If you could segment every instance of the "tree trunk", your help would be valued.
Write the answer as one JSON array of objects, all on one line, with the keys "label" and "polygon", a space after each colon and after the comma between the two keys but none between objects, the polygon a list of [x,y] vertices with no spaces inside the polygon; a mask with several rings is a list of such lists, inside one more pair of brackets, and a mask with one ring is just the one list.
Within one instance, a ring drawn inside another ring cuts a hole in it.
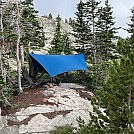
[{"label": "tree trunk", "polygon": [[2,38],[2,42],[0,46],[0,68],[1,66],[0,70],[1,68],[1,73],[3,77],[5,84],[6,82],[6,77],[7,73],[5,72],[7,72],[5,67],[4,66],[5,56],[4,58],[5,54],[5,39],[4,35],[3,31],[4,33],[3,21],[4,17],[3,19],[3,14],[4,6],[0,8],[1,14],[0,22],[1,26]]},{"label": "tree trunk", "polygon": [[20,25],[19,27],[20,21],[20,17],[19,8],[18,1],[16,0],[17,14],[16,25],[17,23],[17,45],[16,52],[17,64],[17,68],[18,80],[18,84],[19,90],[18,88],[19,92],[18,90],[19,93],[23,93],[23,90],[21,84],[21,64],[19,56],[20,56],[19,48],[20,46]]},{"label": "tree trunk", "polygon": [[1,25],[2,39],[2,44],[0,46],[0,67],[3,78],[4,76],[4,68],[3,57],[3,53],[4,49],[3,51],[4,41],[4,37],[3,30],[4,32],[3,27],[3,12],[1,7],[0,11],[1,9],[1,16],[0,21]]},{"label": "tree trunk", "polygon": [[2,90],[0,90],[0,95],[1,95],[3,99],[5,104],[4,104],[6,108],[7,106],[11,107],[11,105],[9,101],[7,99],[5,95],[4,95]]},{"label": "tree trunk", "polygon": [[[131,102],[132,90],[132,86],[130,85],[129,89],[129,93],[128,96],[129,94],[128,99],[128,103],[129,115],[132,113],[131,108]],[[130,120],[130,116],[129,118],[129,123],[128,121],[129,124],[128,125],[129,129],[133,131],[132,122]]]},{"label": "tree trunk", "polygon": [[92,12],[93,22],[92,20],[92,24],[93,38],[93,50],[94,62],[93,60],[94,64],[94,68],[95,78],[95,88],[96,88],[98,84],[96,83],[98,83],[97,76],[98,75],[97,72],[97,49],[96,44],[97,46],[96,41],[96,35],[95,30],[96,32],[95,25],[95,17],[94,12]]},{"label": "tree trunk", "polygon": [[31,53],[32,52],[31,47],[31,42],[29,40],[28,47],[28,52]]},{"label": "tree trunk", "polygon": [[24,51],[23,46],[20,46],[20,50],[21,62],[22,74],[24,78],[28,81],[30,85],[34,84],[34,83],[31,78],[31,76],[30,78],[27,70],[24,64]]},{"label": "tree trunk", "polygon": [[16,86],[16,81],[13,80],[10,76],[8,72],[6,72],[6,76],[8,85],[12,88],[15,86],[16,88],[17,84]]}]

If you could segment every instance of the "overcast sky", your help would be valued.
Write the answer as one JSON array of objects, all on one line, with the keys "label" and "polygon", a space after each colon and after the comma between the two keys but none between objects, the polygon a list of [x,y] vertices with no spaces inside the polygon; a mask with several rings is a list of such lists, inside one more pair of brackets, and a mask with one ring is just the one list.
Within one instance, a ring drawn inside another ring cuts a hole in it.
[{"label": "overcast sky", "polygon": [[[74,18],[75,15],[74,14],[76,11],[76,6],[79,1],[80,0],[34,0],[35,9],[38,10],[40,15],[48,15],[50,13],[52,14],[54,18],[55,18],[59,13],[62,18],[62,19],[67,18]],[[127,24],[125,23],[130,23],[129,18],[131,14],[131,10],[134,5],[134,0],[109,0],[109,2],[113,8],[113,17],[115,17],[116,27],[120,27],[127,28]],[[117,35],[118,35],[125,38],[126,37],[128,36],[128,33],[122,29],[121,29]],[[104,0],[101,0],[103,5],[104,1]]]}]

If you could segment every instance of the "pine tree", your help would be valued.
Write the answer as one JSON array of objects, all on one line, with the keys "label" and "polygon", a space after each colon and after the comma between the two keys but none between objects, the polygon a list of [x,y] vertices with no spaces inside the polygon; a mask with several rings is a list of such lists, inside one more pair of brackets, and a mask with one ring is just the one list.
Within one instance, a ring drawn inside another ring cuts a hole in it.
[{"label": "pine tree", "polygon": [[71,45],[71,41],[70,40],[67,32],[65,31],[63,34],[63,41],[64,45],[63,49],[64,47],[63,52],[65,54],[72,54],[74,49]]},{"label": "pine tree", "polygon": [[89,43],[88,36],[88,31],[89,33],[90,29],[88,29],[85,18],[85,14],[84,7],[85,5],[82,1],[83,0],[80,0],[80,1],[77,5],[77,12],[75,13],[76,17],[76,19],[73,25],[74,36],[75,38],[75,44],[76,42],[75,48],[78,53],[85,53],[85,54],[87,53],[86,50]]},{"label": "pine tree", "polygon": [[100,2],[98,2],[95,0],[86,0],[85,5],[85,9],[83,10],[85,10],[87,25],[88,25],[88,29],[90,29],[90,31],[88,33],[88,39],[90,44],[90,48],[89,52],[90,50],[91,63],[93,64],[92,71],[93,72],[92,79],[92,84],[94,89],[92,90],[96,90],[98,88],[99,84],[98,85],[100,71],[99,70],[99,58],[100,58],[97,52],[98,50],[97,45],[96,30],[97,29],[96,25],[98,18],[97,19],[98,15],[98,10]]},{"label": "pine tree", "polygon": [[48,19],[52,19],[53,17],[51,13],[49,13],[48,18]]},{"label": "pine tree", "polygon": [[134,73],[133,75],[134,69],[134,53],[133,48],[129,45],[127,41],[123,40],[120,40],[117,45],[117,50],[120,55],[120,57],[118,60],[114,60],[109,69],[109,73],[107,77],[107,80],[104,82],[101,90],[97,91],[96,95],[92,100],[93,107],[94,111],[94,113],[90,113],[91,117],[91,119],[87,125],[85,125],[81,120],[80,122],[81,128],[78,134],[133,134],[134,132],[133,126],[134,122],[134,113],[133,115],[134,107]]},{"label": "pine tree", "polygon": [[61,18],[59,14],[56,19],[56,23],[57,21],[55,32],[54,37],[51,43],[52,46],[48,52],[51,54],[59,54],[63,53],[63,43],[64,45],[63,40],[63,36],[61,30]]},{"label": "pine tree", "polygon": [[85,7],[86,20],[89,28],[91,29],[91,33],[89,30],[89,38],[92,45],[91,49],[93,56],[95,65],[97,62],[97,48],[96,33],[96,25],[98,14],[98,8],[100,7],[98,7],[100,3],[95,0],[86,0]]},{"label": "pine tree", "polygon": [[73,27],[75,21],[71,18],[69,18],[69,25]]},{"label": "pine tree", "polygon": [[45,45],[44,42],[45,39],[43,31],[43,27],[41,27],[41,25],[37,17],[37,11],[34,9],[33,4],[33,0],[26,0],[21,2],[21,21],[20,19],[21,26],[21,44],[23,44],[27,49],[28,45],[34,46],[33,47],[35,48],[36,45],[36,49],[40,47],[43,47]]},{"label": "pine tree", "polygon": [[115,21],[114,23],[114,19],[112,15],[113,13],[112,8],[109,4],[108,0],[106,0],[105,3],[104,7],[100,7],[98,10],[98,17],[97,17],[98,19],[96,25],[97,29],[96,27],[96,31],[97,45],[98,51],[96,52],[100,54],[100,58],[104,60],[107,60],[112,58],[113,56],[114,58],[115,49],[115,45],[116,44],[112,43],[113,39],[115,39],[116,28],[114,27]]},{"label": "pine tree", "polygon": [[[35,48],[35,46],[36,46],[40,47],[45,45],[44,42],[45,36],[44,38],[43,28],[40,23],[38,18],[37,17],[37,12],[33,7],[33,0],[25,0],[21,2],[19,2],[20,18],[20,23],[21,35],[20,44],[23,44],[25,48],[28,48],[29,44]],[[12,53],[15,52],[15,43],[17,38],[16,33],[16,23],[15,25],[16,17],[16,7],[13,0],[13,2],[9,4],[8,5],[5,11],[4,12],[3,17],[4,17],[3,21],[4,31],[4,37],[6,42],[9,42],[10,46],[10,49]],[[37,47],[36,48],[37,50]],[[15,53],[14,54],[15,56]]]},{"label": "pine tree", "polygon": [[65,17],[65,23],[68,23],[68,21]]},{"label": "pine tree", "polygon": [[130,17],[130,22],[131,20],[130,24],[128,24],[129,27],[127,31],[128,31],[128,33],[132,34],[130,36],[130,40],[129,38],[131,45],[133,45],[134,48],[134,5],[133,8],[131,10],[132,15]]},{"label": "pine tree", "polygon": [[[14,54],[14,58],[18,59],[17,60],[17,72],[16,77],[18,77],[18,84],[19,90],[18,92],[22,93],[23,91],[21,87],[21,73],[24,74],[23,71],[24,73],[24,67],[26,71],[26,69],[24,66],[24,62],[23,58],[20,58],[20,51],[22,47],[27,48],[25,49],[27,52],[28,45],[34,43],[33,45],[35,46],[35,44],[39,47],[40,45],[44,46],[44,35],[42,27],[41,27],[39,22],[37,19],[37,14],[36,16],[37,11],[34,10],[32,2],[34,1],[32,0],[26,0],[21,2],[16,0],[9,3],[10,4],[6,3],[6,5],[7,5],[3,15],[4,16],[3,27],[4,40],[7,42],[10,42],[9,50],[11,49]],[[25,78],[27,79],[30,84],[31,79],[29,82],[29,80],[28,73],[25,73],[26,74],[27,74]],[[23,60],[23,64],[22,62]]]},{"label": "pine tree", "polygon": [[3,27],[3,31],[2,29],[1,33],[3,37],[3,44],[7,44],[6,43],[10,46],[7,46],[12,50],[14,48],[13,44],[16,40],[17,37],[15,33],[14,23],[15,15],[14,16],[15,11],[14,6],[16,5],[10,4],[7,2],[3,2],[2,6],[0,7],[3,7],[1,11],[1,23],[4,23],[0,25],[2,26],[0,27]]},{"label": "pine tree", "polygon": [[[16,45],[16,55],[17,71],[18,88],[18,92],[21,93],[23,92],[21,85],[21,76],[20,71],[21,73],[21,67],[19,55],[20,38],[20,26],[19,21],[20,23],[20,17],[19,4],[17,3],[20,3],[16,0],[17,1],[11,2],[13,1],[9,2],[8,1],[3,4],[5,4],[5,8],[2,10],[1,11],[1,25],[2,33],[1,31],[2,35],[2,41],[3,41],[1,49],[2,55],[3,53],[1,61],[4,63],[4,59],[6,54],[5,49],[6,47],[5,46],[8,41],[10,41],[16,43],[14,46]],[[3,68],[6,75],[7,75],[7,71],[5,66],[4,65],[3,63]],[[7,46],[8,48],[9,51],[9,46]]]}]

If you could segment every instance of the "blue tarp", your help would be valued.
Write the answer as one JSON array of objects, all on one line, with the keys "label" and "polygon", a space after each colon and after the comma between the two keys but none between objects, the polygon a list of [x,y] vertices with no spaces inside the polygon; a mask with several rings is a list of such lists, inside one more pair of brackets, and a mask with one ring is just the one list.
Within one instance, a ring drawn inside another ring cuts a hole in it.
[{"label": "blue tarp", "polygon": [[[69,55],[49,55],[35,54],[31,53],[29,54],[34,60],[34,64],[39,65],[41,65],[48,73],[51,77],[53,77],[59,74],[66,72],[68,72],[76,70],[87,70],[87,66],[85,62],[84,55],[85,54]],[[36,64],[37,61],[40,64]]]}]

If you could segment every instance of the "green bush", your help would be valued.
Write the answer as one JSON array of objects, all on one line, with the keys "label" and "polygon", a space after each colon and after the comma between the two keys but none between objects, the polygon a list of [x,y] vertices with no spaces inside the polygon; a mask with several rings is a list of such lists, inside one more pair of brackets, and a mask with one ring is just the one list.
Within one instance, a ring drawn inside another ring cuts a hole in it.
[{"label": "green bush", "polygon": [[0,75],[0,106],[4,106],[3,105],[5,102],[5,97],[9,102],[11,100],[12,96],[11,90],[8,85],[4,82],[4,77],[3,79],[2,75]]},{"label": "green bush", "polygon": [[70,126],[66,125],[66,126],[57,127],[57,129],[55,130],[50,131],[50,134],[73,134],[73,128]]}]

